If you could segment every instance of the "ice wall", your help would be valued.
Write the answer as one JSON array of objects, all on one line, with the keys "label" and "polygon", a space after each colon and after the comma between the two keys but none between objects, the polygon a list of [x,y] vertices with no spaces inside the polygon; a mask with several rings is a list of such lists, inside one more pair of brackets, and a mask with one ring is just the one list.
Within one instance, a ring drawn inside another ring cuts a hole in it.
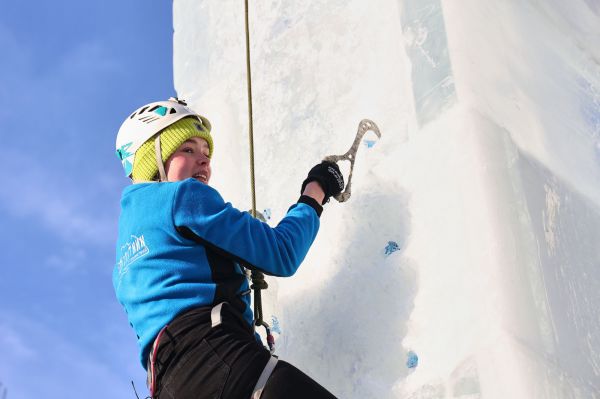
[{"label": "ice wall", "polygon": [[[418,0],[276,2],[250,2],[258,205],[275,224],[298,195],[300,183],[310,167],[326,155],[344,153],[352,142],[360,118],[375,119],[383,133],[383,139],[360,148],[353,180],[353,196],[347,204],[327,204],[317,242],[298,273],[290,279],[271,279],[266,312],[278,329],[278,354],[310,374],[341,398],[599,398],[600,394],[600,149],[600,2],[593,0],[505,1],[501,2]],[[174,79],[178,94],[212,121],[216,145],[212,182],[225,198],[241,209],[250,208],[243,2],[174,1]],[[420,356],[416,369],[405,366],[409,350]]]}]

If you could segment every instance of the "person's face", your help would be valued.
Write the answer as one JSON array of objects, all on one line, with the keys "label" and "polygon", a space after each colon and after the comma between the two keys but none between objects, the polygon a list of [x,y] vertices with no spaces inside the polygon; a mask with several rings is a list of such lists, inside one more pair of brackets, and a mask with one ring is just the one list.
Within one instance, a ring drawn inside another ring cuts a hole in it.
[{"label": "person's face", "polygon": [[208,157],[209,151],[209,147],[207,141],[198,137],[192,137],[181,145],[169,158],[165,164],[165,170],[168,181],[180,181],[191,177],[203,183],[208,184],[211,175],[210,158]]}]

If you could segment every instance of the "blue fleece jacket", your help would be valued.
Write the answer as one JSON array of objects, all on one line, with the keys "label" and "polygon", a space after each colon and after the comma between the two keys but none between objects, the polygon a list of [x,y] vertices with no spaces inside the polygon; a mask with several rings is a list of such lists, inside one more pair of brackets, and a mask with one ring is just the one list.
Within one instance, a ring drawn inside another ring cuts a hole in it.
[{"label": "blue fleece jacket", "polygon": [[251,307],[248,282],[239,263],[275,276],[291,276],[296,271],[314,240],[319,228],[318,204],[307,201],[294,204],[278,225],[273,228],[226,203],[214,188],[192,179],[176,182],[135,184],[123,189],[116,260],[113,276],[113,282],[117,297],[127,313],[129,321],[137,335],[141,362],[145,366],[152,342],[162,327],[170,322],[179,314],[194,307],[209,306],[225,301],[233,303],[251,326],[253,318]]}]

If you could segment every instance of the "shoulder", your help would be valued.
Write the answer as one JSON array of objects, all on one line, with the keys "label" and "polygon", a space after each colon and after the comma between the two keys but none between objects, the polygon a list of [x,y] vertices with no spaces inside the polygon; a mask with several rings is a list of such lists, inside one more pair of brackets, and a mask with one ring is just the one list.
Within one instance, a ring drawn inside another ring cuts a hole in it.
[{"label": "shoulder", "polygon": [[220,212],[226,206],[225,202],[217,190],[209,186],[191,178],[175,183],[175,191],[173,204],[175,211],[190,210],[195,212],[212,213]]},{"label": "shoulder", "polygon": [[176,192],[176,195],[178,198],[183,197],[200,197],[208,199],[212,198],[218,200],[223,201],[222,197],[217,190],[212,187],[208,185],[191,178],[180,181],[167,184],[174,184],[173,188]]},{"label": "shoulder", "polygon": [[177,190],[177,183],[170,183],[149,182],[145,183],[136,183],[124,188],[121,199],[123,201],[138,201],[136,200],[149,201],[155,200],[164,201],[165,198],[173,196]]},{"label": "shoulder", "polygon": [[192,178],[187,179],[175,182],[150,182],[136,183],[128,186],[123,189],[122,194],[123,197],[129,196],[144,195],[161,194],[169,192],[178,193],[202,193],[205,195],[215,195],[220,196],[218,192],[213,188]]}]

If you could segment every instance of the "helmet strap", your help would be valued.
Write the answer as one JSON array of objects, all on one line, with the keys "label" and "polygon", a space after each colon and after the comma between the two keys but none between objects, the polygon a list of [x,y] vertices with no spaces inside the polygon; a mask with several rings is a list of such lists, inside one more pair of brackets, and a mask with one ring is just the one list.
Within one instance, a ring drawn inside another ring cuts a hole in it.
[{"label": "helmet strap", "polygon": [[156,161],[158,169],[160,176],[160,180],[158,181],[164,182],[168,181],[167,178],[163,162],[162,161],[162,157],[160,141],[160,134],[158,134],[155,139],[155,151]]}]

